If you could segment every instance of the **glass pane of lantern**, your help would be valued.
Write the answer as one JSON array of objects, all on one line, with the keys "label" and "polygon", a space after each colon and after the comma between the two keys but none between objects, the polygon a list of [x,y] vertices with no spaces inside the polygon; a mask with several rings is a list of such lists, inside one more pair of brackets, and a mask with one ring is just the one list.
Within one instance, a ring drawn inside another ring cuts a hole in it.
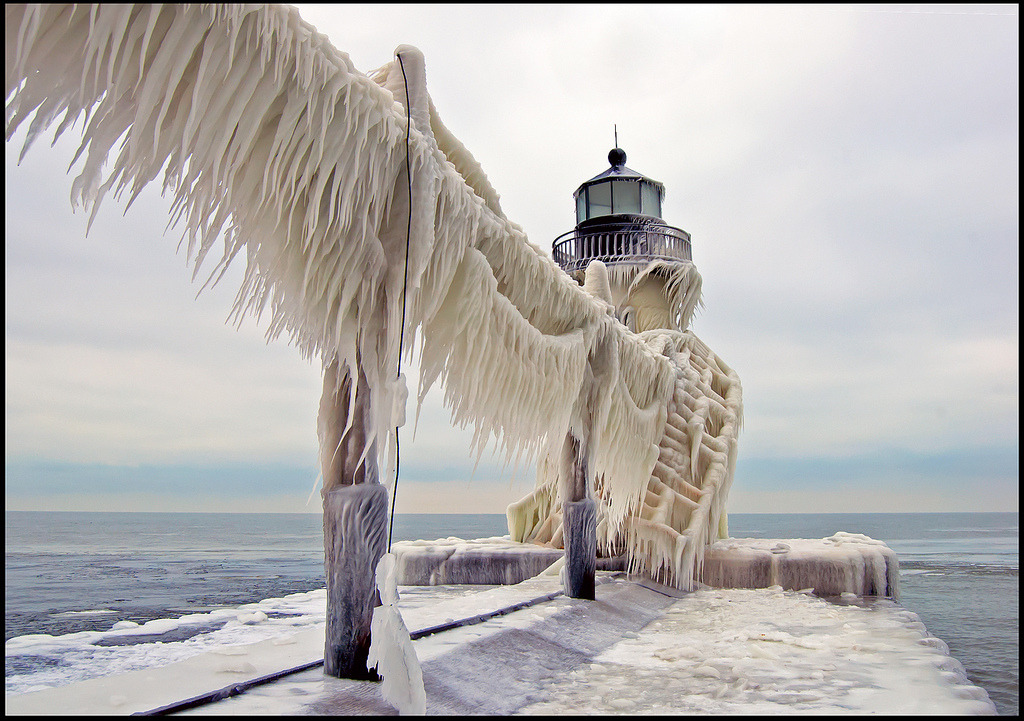
[{"label": "glass pane of lantern", "polygon": [[587,190],[589,198],[589,218],[611,214],[611,202],[610,181],[589,186]]},{"label": "glass pane of lantern", "polygon": [[640,199],[640,183],[633,181],[620,181],[614,183],[613,192],[613,209],[615,214],[622,213],[637,214],[641,212]]},{"label": "glass pane of lantern", "polygon": [[587,219],[586,212],[586,191],[582,190],[578,195],[576,203],[576,222],[578,223]]},{"label": "glass pane of lantern", "polygon": [[659,194],[656,186],[646,183],[641,183],[642,191],[642,213],[651,216],[661,217],[661,211]]}]

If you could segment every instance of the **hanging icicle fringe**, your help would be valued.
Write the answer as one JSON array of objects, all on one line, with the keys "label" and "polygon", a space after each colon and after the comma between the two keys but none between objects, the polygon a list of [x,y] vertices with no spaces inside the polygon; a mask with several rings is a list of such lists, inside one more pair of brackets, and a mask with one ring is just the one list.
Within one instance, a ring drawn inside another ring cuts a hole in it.
[{"label": "hanging icicle fringe", "polygon": [[[58,136],[81,122],[80,172],[72,184],[72,200],[94,215],[107,194],[131,201],[162,173],[162,188],[173,198],[171,224],[182,230],[188,262],[214,284],[237,257],[244,257],[245,275],[232,312],[236,323],[246,314],[265,321],[268,339],[284,336],[307,357],[339,365],[335,378],[354,377],[358,358],[372,397],[367,442],[385,463],[395,400],[406,239],[409,234],[406,354],[412,355],[417,328],[422,332],[420,399],[440,379],[456,424],[474,424],[477,452],[496,442],[510,461],[558,448],[569,431],[593,424],[591,473],[604,480],[605,525],[618,530],[642,503],[655,466],[677,380],[678,364],[619,323],[608,304],[591,297],[501,213],[498,195],[471,154],[445,129],[426,91],[423,57],[415,48],[400,46],[408,81],[411,127],[406,118],[405,82],[394,60],[367,77],[289,6],[175,4],[9,5],[5,7],[7,138],[28,122],[24,153],[45,129],[55,125]],[[683,330],[700,298],[700,276],[692,269],[672,272],[664,291],[672,303],[673,326]],[[409,223],[408,183],[412,186],[411,228]]]},{"label": "hanging icicle fringe", "polygon": [[[670,357],[674,367],[672,397],[666,407],[661,438],[657,442],[650,476],[642,482],[639,495],[634,488],[625,494],[616,485],[622,481],[596,474],[595,485],[599,500],[598,545],[604,555],[626,554],[630,570],[688,591],[700,574],[705,546],[716,540],[725,524],[725,502],[731,487],[738,446],[738,433],[742,420],[742,394],[738,376],[689,330],[683,333],[661,330],[639,334],[651,351]],[[563,546],[561,508],[556,499],[561,474],[566,472],[553,454],[540,458],[536,490],[507,509],[511,537],[515,540],[559,547]],[[637,504],[624,512],[615,506],[623,498],[638,498]]]}]

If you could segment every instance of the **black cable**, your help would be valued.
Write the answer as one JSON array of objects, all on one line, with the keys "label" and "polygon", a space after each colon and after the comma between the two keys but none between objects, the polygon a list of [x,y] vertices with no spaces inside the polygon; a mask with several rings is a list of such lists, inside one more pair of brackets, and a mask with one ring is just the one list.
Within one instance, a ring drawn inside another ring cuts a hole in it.
[{"label": "black cable", "polygon": [[[401,366],[406,314],[406,301],[410,245],[411,241],[412,199],[411,167],[410,158],[411,104],[409,94],[407,78],[402,57],[398,53],[398,58],[403,77],[406,98],[407,120],[407,130],[405,139],[408,200],[407,236],[402,296],[402,308],[396,381],[401,378]],[[388,553],[391,549],[393,527],[400,462],[399,426],[395,427],[395,476],[390,514],[388,534]]]}]

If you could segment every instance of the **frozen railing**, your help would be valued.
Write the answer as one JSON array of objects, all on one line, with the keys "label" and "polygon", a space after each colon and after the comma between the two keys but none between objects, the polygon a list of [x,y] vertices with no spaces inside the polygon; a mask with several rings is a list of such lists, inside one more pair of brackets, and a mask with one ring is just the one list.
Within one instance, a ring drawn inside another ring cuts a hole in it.
[{"label": "frozen railing", "polygon": [[567,272],[585,269],[591,260],[600,260],[606,263],[625,262],[644,262],[652,260],[691,261],[691,237],[686,231],[659,222],[609,222],[587,228],[577,228],[558,237],[552,244],[553,259]]}]

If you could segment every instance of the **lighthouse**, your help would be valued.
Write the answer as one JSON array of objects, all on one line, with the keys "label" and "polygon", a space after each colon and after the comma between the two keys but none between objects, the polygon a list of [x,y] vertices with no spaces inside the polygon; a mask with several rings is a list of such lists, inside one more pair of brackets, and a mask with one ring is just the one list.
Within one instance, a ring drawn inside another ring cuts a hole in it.
[{"label": "lighthouse", "polygon": [[700,277],[693,266],[690,234],[665,222],[661,209],[666,189],[663,184],[626,166],[626,153],[616,146],[608,154],[609,168],[581,184],[574,193],[576,226],[553,241],[552,256],[562,269],[593,293],[612,304],[620,320],[635,332],[660,328],[684,331],[700,295]]}]

